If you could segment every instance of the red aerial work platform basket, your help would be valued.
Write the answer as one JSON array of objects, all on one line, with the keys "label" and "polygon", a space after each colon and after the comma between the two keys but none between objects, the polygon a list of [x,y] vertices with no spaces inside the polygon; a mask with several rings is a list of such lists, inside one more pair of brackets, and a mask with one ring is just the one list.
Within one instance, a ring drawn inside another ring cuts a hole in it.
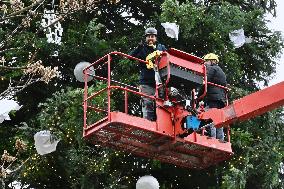
[{"label": "red aerial work platform basket", "polygon": [[[88,139],[92,143],[110,147],[119,150],[125,151],[132,154],[162,161],[184,167],[202,169],[218,163],[231,157],[233,153],[231,148],[229,128],[227,131],[227,137],[228,141],[224,143],[204,135],[204,128],[197,131],[188,132],[183,129],[184,117],[192,113],[183,109],[183,106],[177,104],[170,107],[164,103],[169,100],[168,95],[168,90],[166,90],[166,96],[162,98],[158,96],[149,96],[142,93],[134,86],[117,81],[112,78],[112,69],[116,63],[113,57],[122,57],[148,64],[147,62],[119,52],[112,52],[103,57],[84,70],[85,76],[84,113],[84,127],[83,132],[84,138]],[[206,74],[206,68],[203,63],[202,59],[184,52],[175,49],[171,49],[163,53],[156,63],[165,87],[175,87],[177,88],[186,87],[194,99],[195,97],[194,92],[197,87],[205,87],[205,94],[207,85]],[[157,121],[150,121],[135,115],[130,115],[129,110],[128,98],[129,94],[147,97],[156,101]],[[96,79],[106,82],[106,87],[89,95],[88,90],[87,78],[89,74]],[[123,111],[114,110],[112,106],[112,99],[113,91],[123,91],[124,107]],[[95,70],[104,68],[107,72],[107,76],[93,75],[87,72],[92,65]],[[97,107],[93,100],[100,96],[105,96],[106,108]],[[89,116],[95,112],[99,112],[103,114],[103,118],[94,123],[90,122]],[[196,107],[193,100],[191,106]],[[161,87],[157,85],[156,92]],[[179,82],[172,82],[174,80]]]}]

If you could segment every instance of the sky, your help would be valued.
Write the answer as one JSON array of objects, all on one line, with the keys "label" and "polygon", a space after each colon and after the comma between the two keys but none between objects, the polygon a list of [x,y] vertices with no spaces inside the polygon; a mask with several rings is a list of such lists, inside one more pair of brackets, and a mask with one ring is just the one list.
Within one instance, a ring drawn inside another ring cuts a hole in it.
[{"label": "sky", "polygon": [[[282,0],[276,0],[277,6],[277,14],[276,18],[267,17],[270,18],[271,18],[271,23],[268,24],[268,26],[272,29],[276,31],[281,31],[283,36],[284,36],[284,24],[282,24],[284,19],[284,1]],[[282,55],[280,59],[276,61],[278,62],[278,64],[276,68],[276,74],[274,78],[269,82],[269,86],[278,83],[282,81],[284,81],[284,72],[283,74],[284,68],[284,50],[282,50]]]}]

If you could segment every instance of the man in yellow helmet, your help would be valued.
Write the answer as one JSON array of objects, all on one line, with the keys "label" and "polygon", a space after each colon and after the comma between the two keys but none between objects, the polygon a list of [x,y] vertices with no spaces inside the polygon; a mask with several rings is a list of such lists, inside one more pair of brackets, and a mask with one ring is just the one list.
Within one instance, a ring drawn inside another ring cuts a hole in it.
[{"label": "man in yellow helmet", "polygon": [[[226,87],[227,83],[225,74],[218,64],[219,62],[219,58],[216,54],[210,53],[204,56],[204,58],[206,67],[207,77],[207,81],[212,83]],[[226,91],[223,89],[219,87],[207,84],[207,92],[205,98],[204,97],[205,105],[211,108],[217,108],[219,109],[225,107],[227,98],[226,95]],[[217,128],[217,130],[214,126],[210,126],[210,136],[218,139],[221,141],[224,141],[224,133],[223,128]]]},{"label": "man in yellow helmet", "polygon": [[[138,45],[130,54],[131,56],[144,60],[146,60],[148,56],[156,51],[165,51],[166,49],[164,45],[158,43],[157,40],[157,31],[155,28],[151,27],[145,30],[145,42]],[[152,66],[148,64],[143,63],[139,63],[140,73],[140,80],[139,78],[140,88],[139,86],[140,92],[141,92],[148,95],[153,96],[155,95],[155,88],[156,84],[155,77],[155,72],[153,69],[153,64]],[[142,97],[142,110],[143,118],[153,121],[157,120],[156,119],[155,102],[152,100],[148,98],[144,97]]]}]

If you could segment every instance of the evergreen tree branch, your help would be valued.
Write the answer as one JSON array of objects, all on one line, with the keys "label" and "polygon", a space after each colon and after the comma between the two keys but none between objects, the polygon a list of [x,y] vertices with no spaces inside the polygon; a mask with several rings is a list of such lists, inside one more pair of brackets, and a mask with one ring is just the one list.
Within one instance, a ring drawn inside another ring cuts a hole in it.
[{"label": "evergreen tree branch", "polygon": [[37,0],[37,1],[30,5],[18,11],[12,13],[1,19],[0,18],[0,22],[1,22],[12,17],[20,14],[28,10],[33,8],[35,6],[39,5],[45,1],[46,0]]},{"label": "evergreen tree branch", "polygon": [[28,66],[16,67],[4,66],[0,65],[0,71],[1,69],[8,70],[20,70],[28,68],[26,67]]}]

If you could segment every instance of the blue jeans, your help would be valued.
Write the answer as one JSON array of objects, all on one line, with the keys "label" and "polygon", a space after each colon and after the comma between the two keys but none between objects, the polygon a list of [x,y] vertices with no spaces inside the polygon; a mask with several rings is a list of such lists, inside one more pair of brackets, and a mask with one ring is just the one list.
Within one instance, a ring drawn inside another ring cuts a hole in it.
[{"label": "blue jeans", "polygon": [[[224,140],[224,134],[223,127],[219,128],[217,128],[213,125],[211,125],[210,128],[210,136],[221,140]],[[206,103],[208,107],[209,105],[209,108],[215,108],[220,109],[224,107],[225,107],[225,103],[223,101],[219,100],[213,101],[215,100],[207,100]]]},{"label": "blue jeans", "polygon": [[[156,119],[156,114],[155,101],[146,97],[144,97],[142,96],[141,100],[142,108],[142,112],[143,118],[147,119],[151,121],[155,121]],[[140,85],[140,92],[150,96],[154,96],[156,88],[148,85]]]}]

